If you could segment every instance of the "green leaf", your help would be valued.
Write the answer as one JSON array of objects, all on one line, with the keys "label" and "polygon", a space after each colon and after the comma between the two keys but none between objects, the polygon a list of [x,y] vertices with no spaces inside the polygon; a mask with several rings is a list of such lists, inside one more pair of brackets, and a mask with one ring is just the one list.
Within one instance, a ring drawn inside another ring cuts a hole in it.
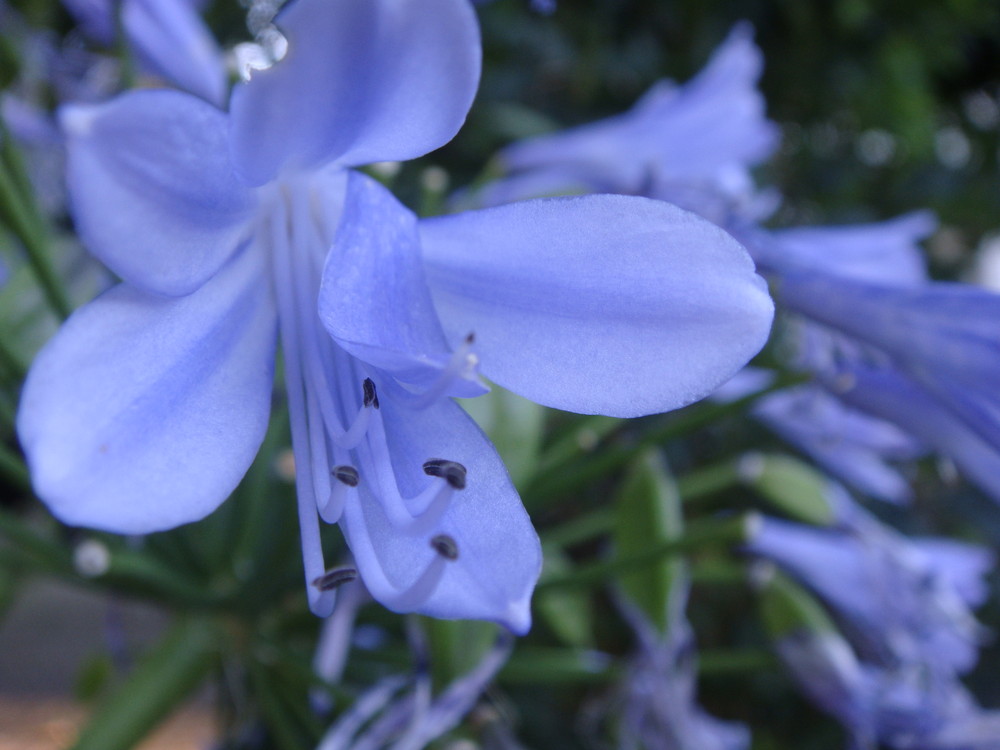
[{"label": "green leaf", "polygon": [[831,481],[812,467],[793,457],[777,454],[755,454],[746,455],[741,462],[740,472],[745,482],[754,489],[775,508],[796,520],[815,525],[828,526],[834,519],[834,512],[828,500]]},{"label": "green leaf", "polygon": [[179,620],[168,632],[162,641],[147,653],[123,684],[105,701],[79,736],[71,750],[127,750],[135,745],[197,688],[214,665],[219,639],[216,629],[207,620],[191,618]]},{"label": "green leaf", "polygon": [[436,689],[441,690],[454,680],[470,671],[476,666],[497,638],[498,626],[492,623],[472,620],[440,620],[432,618],[421,617],[430,650],[430,664]]},{"label": "green leaf", "polygon": [[[678,539],[683,531],[680,496],[665,464],[655,451],[646,451],[634,463],[614,503],[615,513],[613,535],[616,556],[623,557],[638,555],[661,547],[663,543]],[[641,608],[651,621],[663,631],[667,628],[670,596],[684,569],[684,561],[680,556],[659,558],[640,568],[618,574],[617,579],[625,595]]]},{"label": "green leaf", "polygon": [[789,634],[803,630],[818,632],[829,632],[838,630],[821,604],[807,591],[789,578],[772,567],[758,590],[758,603],[762,621],[766,630],[772,639],[777,640]]},{"label": "green leaf", "polygon": [[545,409],[535,403],[496,386],[489,393],[477,398],[460,400],[461,404],[487,434],[493,442],[502,457],[515,484],[521,483],[534,472],[542,436]]},{"label": "green leaf", "polygon": [[[534,608],[540,617],[564,644],[581,648],[592,647],[594,643],[591,605],[588,593],[580,589],[566,588],[540,590],[535,599]],[[567,574],[573,567],[567,557],[556,548],[546,547],[544,551],[544,565],[542,575],[542,580],[551,575],[559,576]]]}]

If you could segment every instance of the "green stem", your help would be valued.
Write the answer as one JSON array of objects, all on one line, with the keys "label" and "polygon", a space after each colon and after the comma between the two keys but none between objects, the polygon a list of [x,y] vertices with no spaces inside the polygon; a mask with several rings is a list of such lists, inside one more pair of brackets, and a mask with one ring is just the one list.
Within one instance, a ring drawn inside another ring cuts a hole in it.
[{"label": "green stem", "polygon": [[28,201],[30,194],[21,194],[8,166],[4,162],[0,167],[0,216],[23,245],[27,253],[29,264],[51,307],[60,318],[65,319],[71,311],[72,307],[58,275],[48,256],[44,231],[36,210]]},{"label": "green stem", "polygon": [[540,474],[521,494],[527,506],[536,508],[552,500],[583,489],[628,463],[642,449],[656,446],[700,428],[730,414],[742,411],[759,398],[773,392],[804,381],[808,378],[800,374],[778,376],[770,386],[728,403],[703,403],[697,408],[685,411],[673,419],[662,421],[653,429],[644,434],[634,443],[627,446],[609,446],[586,457],[581,461],[575,457],[560,464],[548,467],[544,474]]},{"label": "green stem", "polygon": [[0,368],[7,372],[14,382],[19,383],[23,381],[27,373],[27,366],[2,338],[0,338]]},{"label": "green stem", "polygon": [[704,676],[728,676],[734,673],[757,673],[763,670],[774,670],[778,665],[776,657],[768,651],[759,649],[711,649],[700,652],[698,656],[698,669],[700,674]]},{"label": "green stem", "polygon": [[30,475],[22,459],[12,450],[0,442],[0,475],[19,492],[26,493],[31,491]]},{"label": "green stem", "polygon": [[[742,480],[738,471],[739,461],[727,460],[695,471],[677,479],[677,488],[684,504],[696,502],[705,497],[740,484]],[[543,542],[547,545],[566,547],[580,543],[609,532],[613,524],[613,510],[609,507],[601,507],[564,523],[542,534]]]},{"label": "green stem", "polygon": [[677,479],[678,491],[682,498],[684,503],[692,503],[742,484],[738,461],[726,460],[691,472]]},{"label": "green stem", "polygon": [[725,545],[738,544],[746,540],[756,516],[751,513],[719,520],[711,519],[691,524],[681,537],[660,544],[641,554],[613,558],[608,561],[593,563],[564,574],[543,578],[538,585],[538,591],[558,587],[600,584],[606,582],[614,574],[648,565],[664,557],[702,548],[709,545]]},{"label": "green stem", "polygon": [[217,629],[208,621],[192,618],[181,620],[172,627],[164,639],[147,654],[129,677],[101,708],[81,733],[71,750],[126,750],[133,747],[179,704],[191,694],[214,666],[219,640]]}]

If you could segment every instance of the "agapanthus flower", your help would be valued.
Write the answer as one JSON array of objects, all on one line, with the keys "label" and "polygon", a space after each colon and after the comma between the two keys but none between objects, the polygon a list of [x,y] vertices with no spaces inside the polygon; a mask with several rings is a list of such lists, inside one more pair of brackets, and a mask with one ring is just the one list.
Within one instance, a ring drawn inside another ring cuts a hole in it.
[{"label": "agapanthus flower", "polygon": [[1000,297],[991,292],[959,283],[929,282],[913,287],[864,282],[819,272],[799,271],[781,275],[778,289],[783,306],[822,327],[828,342],[809,356],[816,362],[815,352],[823,358],[814,368],[827,389],[849,404],[897,424],[956,462],[972,480],[999,498],[994,470],[1000,458],[1000,408],[994,388],[1000,369],[996,334],[989,323],[1000,311]]},{"label": "agapanthus flower", "polygon": [[199,3],[194,0],[73,0],[64,0],[64,4],[78,22],[84,33],[96,43],[109,47],[113,46],[118,36],[119,23],[126,43],[142,71],[219,105],[225,101],[227,71],[220,48],[199,14]]},{"label": "agapanthus flower", "polygon": [[489,683],[506,662],[514,646],[514,639],[506,634],[499,637],[495,645],[485,653],[475,667],[449,684],[438,696],[432,696],[432,684],[425,653],[419,658],[417,673],[411,681],[400,675],[384,678],[357,699],[350,709],[340,716],[321,741],[318,750],[420,750],[458,725],[462,719],[474,706]]},{"label": "agapanthus flower", "polygon": [[382,186],[348,166],[419,156],[449,140],[462,123],[477,87],[480,54],[478,30],[469,0],[372,0],[362,3],[297,0],[275,20],[289,41],[285,59],[235,87],[227,114],[191,95],[165,90],[132,92],[101,106],[66,108],[62,118],[69,140],[68,180],[77,227],[86,245],[125,282],[74,314],[31,367],[17,426],[39,496],[66,523],[128,533],[152,532],[202,518],[216,508],[239,482],[259,448],[268,421],[278,328],[290,414],[306,582],[314,612],[329,614],[338,572],[327,577],[317,519],[340,523],[368,591],[393,610],[495,620],[520,633],[530,625],[529,598],[540,568],[540,545],[501,461],[488,440],[450,397],[482,394],[479,374],[548,406],[631,417],[674,408],[706,395],[757,351],[766,339],[773,307],[744,250],[722,230],[665,203],[617,196],[541,201],[419,221]]},{"label": "agapanthus flower", "polygon": [[770,518],[764,518],[746,548],[777,563],[815,591],[836,611],[866,648],[872,661],[895,667],[899,665],[918,666],[932,676],[945,677],[968,671],[975,665],[985,632],[970,609],[984,602],[987,592],[981,578],[993,566],[993,556],[983,548],[944,539],[909,539],[881,523],[842,494],[836,506],[841,528],[824,529]]},{"label": "agapanthus flower", "polygon": [[734,212],[742,216],[765,214],[770,200],[759,200],[748,170],[771,155],[778,145],[778,128],[766,119],[763,98],[755,88],[764,62],[752,39],[753,30],[746,22],[735,27],[700,74],[681,87],[670,81],[657,82],[629,112],[607,119],[512,144],[499,153],[499,162],[510,174],[469,198],[484,205],[495,205],[530,197],[596,192],[642,195],[670,201],[719,223],[727,222]]},{"label": "agapanthus flower", "polygon": [[607,710],[614,712],[617,731],[617,746],[623,750],[655,747],[664,750],[744,750],[750,747],[750,730],[741,723],[722,720],[708,714],[697,701],[697,652],[692,629],[685,614],[690,586],[689,574],[685,571],[676,578],[669,598],[668,624],[665,632],[660,632],[645,614],[623,597],[618,598],[618,605],[635,634],[638,647],[628,662],[628,667]]},{"label": "agapanthus flower", "polygon": [[983,710],[958,680],[953,678],[929,677],[907,666],[885,667],[862,661],[844,638],[833,630],[817,631],[799,629],[786,634],[775,642],[775,648],[781,660],[799,686],[816,705],[840,721],[850,734],[853,749],[873,748],[878,740],[894,750],[987,750],[1000,744],[1000,712]]}]

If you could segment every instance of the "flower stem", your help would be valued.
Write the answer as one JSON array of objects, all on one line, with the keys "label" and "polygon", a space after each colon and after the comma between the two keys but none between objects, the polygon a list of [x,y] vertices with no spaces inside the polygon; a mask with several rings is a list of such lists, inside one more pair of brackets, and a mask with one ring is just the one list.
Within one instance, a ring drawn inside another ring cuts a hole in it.
[{"label": "flower stem", "polygon": [[738,544],[746,540],[757,517],[753,512],[719,520],[711,519],[692,523],[681,537],[662,543],[642,554],[617,557],[610,560],[583,566],[567,573],[544,578],[538,583],[538,590],[556,587],[601,584],[605,583],[612,575],[622,571],[645,566],[665,556],[675,555],[710,545],[727,545]]},{"label": "flower stem", "polygon": [[62,320],[69,316],[72,306],[48,254],[44,228],[37,209],[31,201],[32,192],[21,190],[14,169],[10,166],[11,158],[8,154],[16,154],[9,138],[4,138],[0,162],[0,217],[25,248],[30,266],[52,309]]},{"label": "flower stem", "polygon": [[0,442],[0,475],[16,489],[21,492],[30,492],[31,488],[30,475],[22,459],[12,450]]},{"label": "flower stem", "polygon": [[740,412],[758,399],[770,393],[805,381],[810,376],[795,373],[779,376],[767,387],[738,399],[724,403],[704,402],[696,408],[684,411],[672,419],[662,421],[631,444],[624,446],[609,446],[584,457],[577,455],[551,465],[543,459],[546,471],[538,474],[522,493],[525,504],[533,510],[555,499],[580,490],[628,463],[639,450],[665,443],[731,414]]},{"label": "flower stem", "polygon": [[[695,471],[676,480],[677,489],[684,503],[692,503],[739,484],[742,480],[738,471],[739,461],[727,460]],[[566,547],[586,541],[610,531],[613,524],[613,509],[609,507],[602,507],[576,517],[542,534],[543,542],[547,545]]]}]

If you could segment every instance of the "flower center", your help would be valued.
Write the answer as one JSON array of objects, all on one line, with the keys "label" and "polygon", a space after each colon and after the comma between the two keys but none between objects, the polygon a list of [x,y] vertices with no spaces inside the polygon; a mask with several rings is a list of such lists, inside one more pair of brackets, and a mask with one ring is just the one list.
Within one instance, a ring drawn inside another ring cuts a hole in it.
[{"label": "flower center", "polygon": [[[265,229],[279,319],[296,473],[296,485],[304,563],[311,610],[324,617],[332,611],[338,584],[345,579],[336,570],[326,571],[320,536],[319,517],[328,523],[338,523],[349,503],[377,502],[395,533],[430,540],[422,570],[407,581],[392,581],[388,592],[383,585],[377,597],[396,610],[414,610],[433,595],[450,562],[458,558],[458,545],[451,537],[438,533],[437,527],[456,493],[465,488],[467,469],[456,461],[429,457],[422,467],[428,483],[413,496],[401,493],[393,466],[375,378],[392,389],[393,403],[400,402],[407,408],[426,408],[449,393],[456,380],[468,377],[476,366],[471,337],[457,350],[435,380],[417,392],[342,350],[322,325],[317,310],[323,266],[337,230],[343,198],[344,179],[320,175],[307,179],[288,181],[276,187]],[[377,565],[377,578],[389,580],[375,545],[352,545],[363,578]]]}]

